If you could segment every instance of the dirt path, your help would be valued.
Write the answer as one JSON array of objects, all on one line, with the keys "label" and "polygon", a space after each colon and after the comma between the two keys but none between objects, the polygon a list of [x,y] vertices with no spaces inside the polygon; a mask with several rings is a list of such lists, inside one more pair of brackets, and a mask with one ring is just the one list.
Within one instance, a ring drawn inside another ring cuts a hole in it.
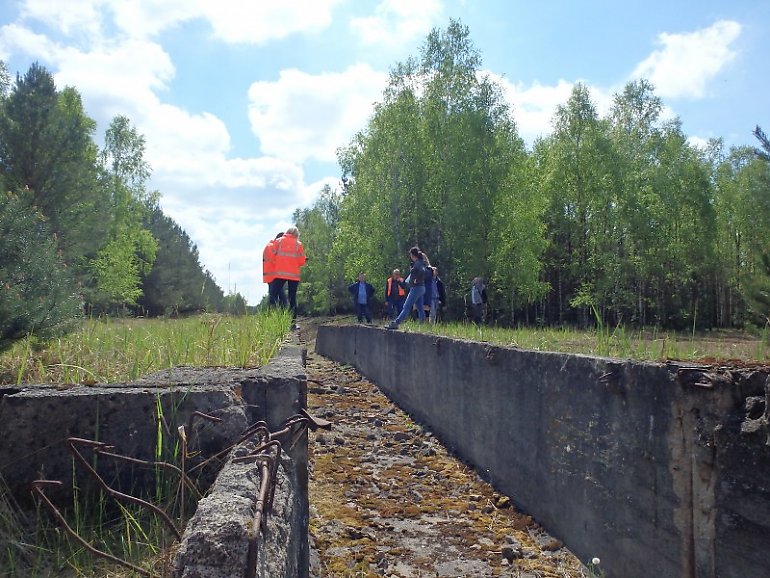
[{"label": "dirt path", "polygon": [[313,578],[424,577],[534,577],[574,578],[589,574],[575,557],[528,516],[513,509],[509,498],[498,494],[473,471],[448,453],[438,440],[391,403],[378,389],[350,367],[338,364],[314,353],[315,331],[311,321],[300,330],[300,341],[308,350],[307,366],[309,411],[334,423],[331,431],[310,434],[310,529],[314,547],[310,573]]}]

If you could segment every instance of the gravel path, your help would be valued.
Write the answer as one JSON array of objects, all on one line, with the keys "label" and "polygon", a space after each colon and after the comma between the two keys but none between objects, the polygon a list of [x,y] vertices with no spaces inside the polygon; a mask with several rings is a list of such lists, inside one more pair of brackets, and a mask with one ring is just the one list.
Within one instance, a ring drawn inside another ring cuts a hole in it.
[{"label": "gravel path", "polygon": [[515,510],[509,497],[497,493],[472,470],[450,454],[430,432],[415,423],[354,369],[333,362],[314,353],[314,329],[303,326],[298,338],[307,349],[308,403],[310,412],[333,422],[332,431],[311,432],[309,497],[312,552],[311,578],[425,577],[544,577],[573,578],[589,576],[588,571],[559,541],[546,533],[532,518]]}]

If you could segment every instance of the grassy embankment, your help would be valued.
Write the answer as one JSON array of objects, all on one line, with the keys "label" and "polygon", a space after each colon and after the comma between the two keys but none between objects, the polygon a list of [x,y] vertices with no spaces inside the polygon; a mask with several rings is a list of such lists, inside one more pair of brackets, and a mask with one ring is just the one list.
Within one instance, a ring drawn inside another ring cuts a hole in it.
[{"label": "grassy embankment", "polygon": [[568,327],[535,329],[527,328],[509,329],[483,325],[479,326],[469,323],[442,323],[435,325],[408,322],[402,326],[403,330],[424,332],[460,339],[469,339],[539,351],[553,351],[609,357],[654,361],[675,360],[706,363],[764,364],[770,362],[770,336],[767,331],[753,331],[725,330],[705,332],[679,333],[652,328],[638,329],[600,327],[592,330],[582,330]]},{"label": "grassy embankment", "polygon": [[[147,319],[90,319],[83,322],[78,330],[62,338],[39,344],[33,337],[18,343],[0,356],[0,382],[7,385],[19,385],[28,383],[87,384],[129,382],[143,375],[175,366],[207,366],[252,367],[263,365],[275,354],[289,330],[291,319],[277,311],[252,316],[232,317],[207,315],[175,320]],[[46,509],[41,506],[34,512],[23,511],[5,490],[0,477],[0,574],[3,578],[96,577],[128,578],[142,574],[95,557],[65,535]],[[167,531],[161,521],[148,515],[146,510],[122,505],[116,507],[103,497],[86,499],[84,490],[76,487],[73,503],[67,510],[68,523],[92,544],[157,575],[169,551],[162,546],[170,543]],[[177,493],[179,486],[177,479],[163,484],[166,493],[153,501],[174,513],[176,525],[185,523]],[[180,465],[180,451],[155,458]]]},{"label": "grassy embankment", "polygon": [[274,355],[289,329],[290,321],[287,315],[272,312],[258,315],[239,317],[205,315],[179,319],[90,319],[83,322],[77,331],[46,343],[38,343],[34,338],[21,341],[0,356],[0,382],[7,384],[38,383],[113,383],[126,382],[159,370],[180,366],[213,366],[252,367],[262,365]]}]

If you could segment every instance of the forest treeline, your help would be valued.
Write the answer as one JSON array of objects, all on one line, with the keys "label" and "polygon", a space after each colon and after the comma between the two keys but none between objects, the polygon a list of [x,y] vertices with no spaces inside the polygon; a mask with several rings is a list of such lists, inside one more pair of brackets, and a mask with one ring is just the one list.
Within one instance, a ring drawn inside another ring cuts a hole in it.
[{"label": "forest treeline", "polygon": [[81,314],[125,313],[159,315],[205,310],[245,309],[245,300],[239,295],[226,295],[200,263],[197,248],[177,223],[163,213],[158,204],[159,192],[147,190],[151,169],[144,157],[145,141],[125,116],[114,117],[106,131],[101,149],[94,141],[96,123],[86,115],[79,92],[73,87],[58,89],[50,72],[36,63],[12,82],[6,66],[0,60],[0,350],[29,333],[45,336],[56,333]]},{"label": "forest treeline", "polygon": [[419,245],[439,269],[448,293],[447,318],[462,319],[470,283],[474,276],[487,278],[491,316],[499,324],[622,324],[684,329],[744,326],[748,323],[766,323],[770,307],[770,144],[758,126],[754,131],[760,146],[727,147],[717,138],[704,147],[689,143],[678,118],[665,118],[663,102],[646,79],[629,82],[614,98],[608,113],[600,115],[587,86],[576,83],[568,100],[559,106],[552,121],[553,131],[527,148],[518,133],[513,111],[506,102],[500,85],[481,71],[481,57],[473,45],[467,27],[454,20],[445,30],[433,29],[416,56],[392,67],[388,85],[365,128],[337,152],[343,175],[340,189],[325,188],[314,205],[294,214],[309,256],[299,296],[310,312],[329,313],[351,306],[346,287],[362,271],[383,297],[384,281],[394,267],[406,268],[409,247]]},{"label": "forest treeline", "polygon": [[[454,20],[445,30],[435,29],[426,38],[417,56],[392,66],[389,81],[366,126],[338,154],[343,186],[323,189],[314,204],[293,214],[309,257],[298,296],[304,312],[326,314],[351,308],[348,285],[363,271],[382,297],[385,280],[393,268],[407,269],[409,247],[419,245],[439,269],[447,290],[446,319],[462,319],[471,279],[480,275],[487,280],[491,318],[500,325],[625,324],[682,329],[744,326],[749,323],[767,324],[770,304],[770,142],[758,126],[753,131],[759,145],[726,148],[721,138],[697,147],[684,134],[679,119],[665,116],[663,103],[647,80],[632,81],[616,94],[608,113],[600,115],[587,86],[576,84],[569,99],[556,110],[551,134],[525,146],[499,83],[484,73],[467,27]],[[99,147],[94,139],[97,124],[88,117],[75,87],[56,88],[52,75],[37,63],[14,81],[0,62],[0,348],[31,332],[45,337],[83,313],[180,314],[199,310],[245,312],[247,302],[238,294],[226,295],[202,266],[194,242],[159,206],[159,193],[148,189],[151,168],[144,158],[145,141],[124,115],[113,118]]]}]

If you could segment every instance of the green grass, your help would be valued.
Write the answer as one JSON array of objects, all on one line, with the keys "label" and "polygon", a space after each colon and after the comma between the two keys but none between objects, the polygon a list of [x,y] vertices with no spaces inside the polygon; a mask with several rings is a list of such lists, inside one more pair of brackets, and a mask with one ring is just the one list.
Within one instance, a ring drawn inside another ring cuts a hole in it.
[{"label": "green grass", "polygon": [[[17,386],[25,383],[86,384],[129,382],[149,373],[177,366],[257,367],[265,364],[277,352],[290,328],[291,318],[285,311],[270,311],[242,317],[204,315],[182,319],[86,319],[77,330],[63,338],[42,342],[33,337],[20,342],[0,356],[0,383]],[[130,570],[96,558],[81,545],[67,537],[42,504],[33,512],[22,512],[0,479],[0,574],[3,578],[94,577],[126,578],[139,575]],[[115,503],[101,496],[86,496],[76,488],[75,498],[67,509],[68,524],[94,546],[146,569],[160,566],[171,542],[162,522],[147,510]],[[175,513],[176,523],[181,526],[194,509],[194,502],[186,505],[177,480],[160,476],[153,502]],[[165,439],[163,431],[159,428],[156,459],[181,465],[181,451],[177,441]],[[156,413],[159,424],[165,409],[158,403]]]},{"label": "green grass", "polygon": [[651,328],[641,329],[630,329],[622,326],[589,330],[581,330],[569,327],[549,328],[506,328],[468,323],[440,323],[436,325],[407,322],[402,326],[405,331],[421,332],[460,339],[467,339],[537,351],[550,351],[652,361],[675,360],[710,363],[726,362],[763,363],[770,361],[770,340],[764,332],[751,333],[746,331],[715,331],[699,333],[678,333]]},{"label": "green grass", "polygon": [[34,337],[21,341],[0,356],[0,383],[9,384],[36,383],[117,383],[130,381],[152,372],[178,366],[205,366],[256,367],[264,364],[276,353],[292,322],[287,314],[276,310],[258,314],[238,317],[216,315],[204,315],[181,319],[86,319],[76,331],[64,337],[43,343],[38,342]]}]

